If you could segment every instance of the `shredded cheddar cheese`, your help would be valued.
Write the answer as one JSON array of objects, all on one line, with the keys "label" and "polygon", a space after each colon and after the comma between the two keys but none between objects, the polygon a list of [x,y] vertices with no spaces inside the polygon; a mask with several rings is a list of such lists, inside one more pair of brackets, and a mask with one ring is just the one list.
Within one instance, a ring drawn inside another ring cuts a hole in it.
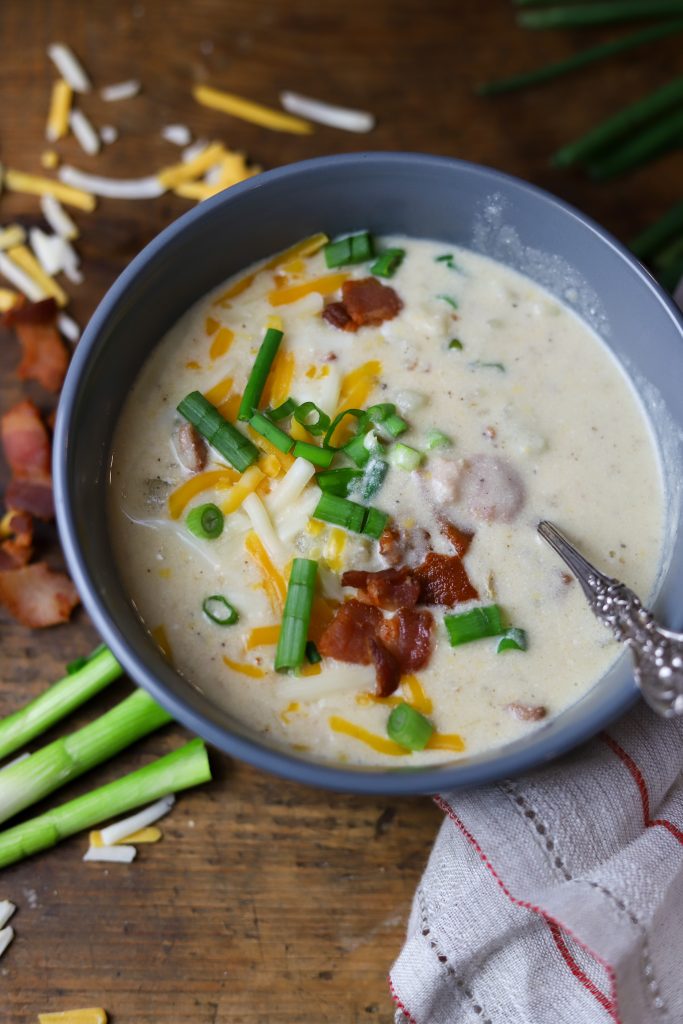
[{"label": "shredded cheddar cheese", "polygon": [[27,194],[40,195],[51,195],[63,203],[74,206],[87,212],[91,212],[95,209],[96,201],[93,195],[81,189],[75,188],[58,181],[10,169],[6,169],[3,178],[3,185],[8,190]]},{"label": "shredded cheddar cheese", "polygon": [[[344,376],[341,387],[338,406],[335,415],[339,415],[342,411],[353,408],[360,409],[366,405],[369,395],[375,387],[382,370],[382,364],[377,360],[370,360]],[[347,418],[339,424],[330,441],[332,446],[338,446],[344,443],[350,434],[352,427]]]},{"label": "shredded cheddar cheese", "polygon": [[223,402],[218,406],[218,410],[224,418],[232,422],[236,420],[241,402],[241,395],[238,393],[233,393]]},{"label": "shredded cheddar cheese", "polygon": [[23,245],[26,240],[26,233],[23,227],[17,224],[13,224],[5,228],[0,230],[0,250],[5,250]]},{"label": "shredded cheddar cheese", "polygon": [[427,695],[419,680],[413,675],[407,675],[402,678],[401,685],[403,689],[407,694],[407,702],[416,710],[426,715],[432,714],[433,708],[433,702]]},{"label": "shredded cheddar cheese", "polygon": [[443,750],[455,752],[463,752],[465,748],[464,740],[457,734],[445,734],[433,733],[428,742],[426,748],[428,750]]},{"label": "shredded cheddar cheese", "polygon": [[305,375],[307,378],[313,380],[326,378],[329,374],[329,365],[320,366],[312,365],[306,369]]},{"label": "shredded cheddar cheese", "polygon": [[264,474],[258,465],[252,465],[245,471],[239,479],[229,490],[226,497],[221,504],[221,509],[225,515],[230,514],[238,509],[248,495],[255,491],[258,486],[264,478]]},{"label": "shredded cheddar cheese", "polygon": [[272,456],[277,459],[282,469],[286,471],[293,465],[294,459],[292,455],[281,451],[267,439],[254,430],[251,426],[247,426],[247,432],[256,445],[265,453]]},{"label": "shredded cheddar cheese", "polygon": [[192,93],[195,100],[202,105],[239,118],[268,129],[299,134],[310,134],[314,127],[308,122],[298,117],[283,113],[237,95],[203,85],[198,85],[193,88]]},{"label": "shredded cheddar cheese", "polygon": [[5,313],[15,305],[19,298],[19,293],[10,289],[0,288],[0,312]]},{"label": "shredded cheddar cheese", "polygon": [[276,645],[279,639],[281,628],[279,624],[269,626],[255,627],[249,632],[245,641],[245,650],[249,651],[257,647]]},{"label": "shredded cheddar cheese", "polygon": [[323,556],[327,563],[330,569],[337,573],[341,572],[344,563],[343,558],[343,554],[346,543],[346,533],[341,529],[334,526],[329,533],[323,551]]},{"label": "shredded cheddar cheese", "polygon": [[276,407],[284,402],[291,395],[291,387],[295,369],[295,358],[293,352],[280,349],[275,357],[266,381],[260,404],[261,408]]},{"label": "shredded cheddar cheese", "polygon": [[212,336],[220,327],[220,323],[215,318],[208,316],[205,320],[205,331],[208,336]]},{"label": "shredded cheddar cheese", "polygon": [[305,664],[299,668],[298,673],[299,677],[310,677],[315,676],[321,673],[322,667],[320,662],[310,664]]},{"label": "shredded cheddar cheese", "polygon": [[69,117],[71,109],[73,93],[72,89],[68,83],[62,79],[58,79],[53,86],[46,129],[46,139],[50,142],[54,142],[64,137],[68,133]]},{"label": "shredded cheddar cheese", "polygon": [[390,756],[405,756],[408,751],[390,739],[377,735],[339,716],[334,715],[329,718],[329,725],[333,731],[349,736],[369,746],[377,752]]},{"label": "shredded cheddar cheese", "polygon": [[230,395],[233,385],[233,378],[227,375],[205,393],[204,397],[213,405],[217,407]]},{"label": "shredded cheddar cheese", "polygon": [[182,183],[194,180],[218,163],[225,152],[223,145],[217,141],[208,145],[198,154],[193,159],[186,162],[180,162],[163,169],[156,174],[157,179],[164,188],[173,189]]},{"label": "shredded cheddar cheese", "polygon": [[186,481],[173,491],[168,499],[169,513],[172,519],[178,519],[184,510],[189,501],[197,495],[210,488],[221,488],[229,487],[239,479],[237,472],[226,467],[219,470],[211,470],[197,474]]},{"label": "shredded cheddar cheese", "polygon": [[326,528],[325,524],[321,521],[313,519],[309,519],[306,525],[307,532],[314,536],[319,536]]},{"label": "shredded cheddar cheese", "polygon": [[259,460],[258,465],[264,474],[271,479],[276,479],[282,473],[282,467],[278,459],[273,454],[264,454]]},{"label": "shredded cheddar cheese", "polygon": [[[129,844],[152,844],[161,840],[163,834],[159,828],[154,826],[149,826],[135,832],[116,842],[114,845]],[[91,847],[100,848],[105,847],[100,830],[89,832],[89,842]]]},{"label": "shredded cheddar cheese", "polygon": [[108,1019],[106,1012],[103,1008],[83,1008],[66,1011],[43,1013],[38,1014],[38,1018],[39,1024],[107,1024]]},{"label": "shredded cheddar cheese", "polygon": [[348,273],[341,272],[324,275],[306,282],[286,286],[268,292],[268,300],[272,306],[291,304],[312,293],[317,293],[324,296],[331,294],[338,290],[348,278]]},{"label": "shredded cheddar cheese", "polygon": [[216,359],[222,357],[228,352],[234,339],[234,333],[229,327],[220,327],[213,340],[210,349],[210,359]]},{"label": "shredded cheddar cheese", "polygon": [[62,287],[51,277],[46,273],[28,248],[24,245],[20,245],[10,248],[6,254],[49,296],[53,297],[59,306],[64,308],[68,303],[69,297]]},{"label": "shredded cheddar cheese", "polygon": [[300,710],[300,704],[296,701],[292,701],[287,706],[280,714],[280,718],[285,724],[289,724],[292,714],[294,714]]},{"label": "shredded cheddar cheese", "polygon": [[234,671],[249,677],[256,678],[263,678],[266,674],[264,670],[253,664],[237,662],[230,659],[226,656],[223,656],[223,661],[225,665]]},{"label": "shredded cheddar cheese", "polygon": [[[268,260],[260,270],[271,270],[283,265],[292,259],[300,257],[304,258],[316,254],[329,240],[328,236],[323,233],[319,233],[302,240]],[[214,304],[229,308],[230,300],[238,296],[248,289],[255,279],[258,272],[254,271],[234,283],[214,301]]]},{"label": "shredded cheddar cheese", "polygon": [[151,634],[163,656],[173,665],[173,659],[172,652],[164,624],[161,624],[151,630]]},{"label": "shredded cheddar cheese", "polygon": [[59,154],[54,150],[45,150],[41,155],[41,166],[48,170],[53,170],[57,168],[59,164]]},{"label": "shredded cheddar cheese", "polygon": [[195,360],[190,360],[185,364],[186,368],[192,370],[196,370],[201,369],[201,365]]},{"label": "shredded cheddar cheese", "polygon": [[248,553],[256,563],[263,578],[263,586],[269,599],[274,612],[281,613],[284,607],[287,587],[283,576],[275,567],[262,543],[254,531],[250,531],[245,538],[245,547]]}]

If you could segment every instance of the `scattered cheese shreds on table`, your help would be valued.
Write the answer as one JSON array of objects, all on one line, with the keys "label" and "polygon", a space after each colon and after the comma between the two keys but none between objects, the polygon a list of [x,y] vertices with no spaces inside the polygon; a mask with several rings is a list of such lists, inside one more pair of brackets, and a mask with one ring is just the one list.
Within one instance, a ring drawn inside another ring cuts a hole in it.
[{"label": "scattered cheese shreds on table", "polygon": [[[160,829],[154,826],[149,826],[133,833],[127,836],[118,843],[114,844],[114,847],[127,844],[131,845],[148,844],[153,844],[158,842],[163,838],[163,834]],[[89,832],[89,839],[90,847],[111,849],[113,847],[107,846],[103,843],[100,830]]]},{"label": "scattered cheese shreds on table", "polygon": [[82,859],[85,862],[129,863],[134,860],[137,854],[136,846],[128,845],[123,845],[98,847],[90,845]]},{"label": "scattered cheese shreds on table", "polygon": [[176,800],[173,794],[163,798],[139,812],[129,817],[100,830],[101,839],[105,846],[112,846],[120,840],[126,839],[132,834],[154,823],[169,812]]},{"label": "scattered cheese shreds on table", "polygon": [[55,65],[61,76],[75,92],[86,93],[91,90],[91,84],[85,71],[71,49],[62,43],[54,43],[47,47],[47,54]]},{"label": "scattered cheese shreds on table", "polygon": [[182,183],[195,179],[204,173],[221,160],[226,152],[221,142],[213,142],[208,145],[191,160],[187,161],[182,160],[178,163],[165,168],[158,172],[157,177],[165,189],[171,189]]},{"label": "scattered cheese shreds on table", "polygon": [[39,1024],[107,1024],[108,1018],[105,1010],[100,1007],[95,1008],[85,1008],[54,1012],[42,1013],[38,1015]]},{"label": "scattered cheese shreds on table", "polygon": [[162,137],[167,141],[180,147],[190,146],[192,138],[190,130],[185,124],[171,124],[163,127],[161,131]]},{"label": "scattered cheese shreds on table", "polygon": [[5,927],[15,912],[16,910],[16,905],[8,900],[0,900],[0,929]]},{"label": "scattered cheese shreds on table", "polygon": [[19,293],[9,289],[0,287],[0,313],[8,312],[19,300]]},{"label": "scattered cheese shreds on table", "polygon": [[338,106],[310,98],[291,91],[283,91],[280,95],[280,101],[285,110],[291,113],[325,125],[352,132],[363,133],[371,131],[375,125],[375,119],[373,115],[367,112]]},{"label": "scattered cheese shreds on table", "polygon": [[39,263],[27,247],[22,245],[14,247],[8,250],[7,256],[29,277],[37,284],[47,296],[52,296],[61,308],[68,304],[69,298],[67,294],[57,282],[43,270]]},{"label": "scattered cheese shreds on table", "polygon": [[100,91],[100,95],[103,100],[107,102],[114,102],[124,100],[138,95],[141,89],[141,84],[139,80],[135,79],[131,79],[122,82],[103,87]]},{"label": "scattered cheese shreds on table", "polygon": [[4,954],[10,944],[13,940],[15,936],[12,926],[8,925],[0,931],[0,958]]},{"label": "scattered cheese shreds on table", "polygon": [[117,141],[119,133],[115,126],[109,124],[105,124],[100,129],[99,135],[102,142],[106,145],[110,145]]},{"label": "scattered cheese shreds on table", "polygon": [[51,195],[42,195],[40,201],[41,211],[45,219],[53,231],[64,238],[71,241],[77,238],[79,234],[78,228],[57,199]]},{"label": "scattered cheese shreds on table", "polygon": [[113,179],[87,173],[69,165],[64,165],[58,170],[58,175],[65,188],[69,186],[75,191],[102,197],[124,199],[142,199],[155,198],[162,195],[166,190],[157,177],[152,176],[136,179]]},{"label": "scattered cheese shreds on table", "polygon": [[101,144],[100,137],[90,121],[82,111],[78,109],[73,109],[69,116],[69,122],[72,132],[84,151],[90,155],[95,155],[100,152]]},{"label": "scattered cheese shreds on table", "polygon": [[65,80],[59,79],[54,83],[51,98],[45,135],[48,142],[56,142],[67,134],[72,101],[72,88]]},{"label": "scattered cheese shreds on table", "polygon": [[71,205],[91,213],[95,209],[96,203],[94,196],[87,191],[52,179],[33,175],[7,168],[2,181],[4,187],[10,191],[38,195],[51,195],[67,205]]},{"label": "scattered cheese shreds on table", "polygon": [[74,344],[80,339],[81,334],[81,330],[78,324],[72,318],[62,312],[57,318],[57,327],[60,333],[69,341]]},{"label": "scattered cheese shreds on table", "polygon": [[37,302],[41,301],[47,297],[45,291],[4,252],[0,252],[0,273],[31,302]]},{"label": "scattered cheese shreds on table", "polygon": [[26,240],[26,232],[22,225],[11,225],[0,231],[0,250],[4,251],[18,245],[24,244]]},{"label": "scattered cheese shreds on table", "polygon": [[226,92],[202,85],[198,85],[193,88],[193,96],[197,102],[205,106],[231,115],[269,129],[297,134],[309,134],[313,132],[313,126],[303,119],[289,115],[231,93]]}]

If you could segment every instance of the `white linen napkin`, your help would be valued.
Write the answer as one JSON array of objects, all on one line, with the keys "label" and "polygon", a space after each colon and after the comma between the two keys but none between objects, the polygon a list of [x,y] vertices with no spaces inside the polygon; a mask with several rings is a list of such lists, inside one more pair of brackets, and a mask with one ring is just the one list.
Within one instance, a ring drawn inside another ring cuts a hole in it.
[{"label": "white linen napkin", "polygon": [[[621,722],[579,750],[537,773],[482,789],[437,797],[446,816],[413,903],[406,942],[390,973],[390,983],[396,1006],[396,1024],[677,1024],[683,1023],[683,721],[661,720],[642,703]],[[683,308],[683,280],[674,297]]]}]

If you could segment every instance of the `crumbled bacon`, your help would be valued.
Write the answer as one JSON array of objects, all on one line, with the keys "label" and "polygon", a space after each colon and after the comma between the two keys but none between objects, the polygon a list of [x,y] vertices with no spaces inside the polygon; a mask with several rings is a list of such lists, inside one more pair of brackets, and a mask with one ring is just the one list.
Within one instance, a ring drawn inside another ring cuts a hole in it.
[{"label": "crumbled bacon", "polygon": [[373,659],[369,641],[375,637],[382,620],[382,612],[378,609],[354,598],[339,607],[335,614],[334,618],[321,635],[318,646],[321,655],[354,664],[370,664]]},{"label": "crumbled bacon", "polygon": [[474,536],[474,532],[460,528],[448,520],[440,517],[439,524],[441,532],[452,545],[457,555],[462,558],[468,551]]},{"label": "crumbled bacon", "polygon": [[420,584],[420,603],[428,605],[440,605],[451,607],[459,603],[477,599],[479,595],[469,579],[466,569],[458,556],[451,556],[430,552],[422,564],[416,567],[413,571]]},{"label": "crumbled bacon", "polygon": [[388,610],[394,610],[399,608],[412,607],[416,604],[420,593],[420,585],[407,567],[399,569],[391,568],[377,572],[357,571],[347,571],[342,576],[342,585],[356,588],[364,592],[363,598],[370,604]]},{"label": "crumbled bacon", "polygon": [[380,642],[373,637],[369,642],[372,659],[375,665],[376,685],[376,696],[381,697],[389,697],[398,687],[402,673],[401,665],[395,656]]},{"label": "crumbled bacon", "polygon": [[416,564],[423,559],[428,549],[431,538],[429,532],[419,526],[409,530],[400,531],[395,525],[388,525],[379,538],[379,552],[392,567],[397,567],[403,564]]},{"label": "crumbled bacon", "polygon": [[30,515],[19,511],[9,511],[0,522],[0,537],[4,538],[0,543],[0,570],[8,570],[26,565],[31,557],[33,549],[33,522]]},{"label": "crumbled bacon", "polygon": [[54,514],[50,468],[50,439],[37,408],[31,401],[25,400],[18,403],[0,418],[0,437],[6,458],[12,473],[12,478],[6,492],[5,501],[10,508],[24,511],[43,519],[50,519]]},{"label": "crumbled bacon", "polygon": [[179,458],[183,466],[192,473],[197,473],[204,469],[207,461],[207,448],[204,440],[192,424],[185,422],[179,428],[177,434],[177,449]]},{"label": "crumbled bacon", "polygon": [[61,388],[69,362],[69,352],[56,327],[57,306],[52,298],[38,303],[22,303],[12,308],[5,316],[3,322],[15,330],[22,347],[22,359],[17,371],[20,379],[29,379],[37,381],[48,391],[57,392]]},{"label": "crumbled bacon", "polygon": [[533,706],[525,704],[513,702],[506,706],[506,710],[517,719],[524,721],[539,721],[546,717],[547,713],[547,709],[543,706]]},{"label": "crumbled bacon", "polygon": [[345,306],[342,302],[334,302],[326,305],[322,314],[323,319],[332,326],[339,329],[352,332],[357,330],[357,326],[354,322]]},{"label": "crumbled bacon", "polygon": [[343,304],[354,323],[358,326],[371,325],[376,326],[387,320],[393,319],[402,309],[403,303],[393,288],[382,284],[374,277],[369,277],[358,280],[347,280],[342,287]]},{"label": "crumbled bacon", "polygon": [[45,563],[39,562],[27,566],[0,572],[0,602],[19,622],[30,627],[38,628],[50,626],[68,621],[72,610],[79,602],[78,594],[71,580],[63,573],[50,570]]},{"label": "crumbled bacon", "polygon": [[431,652],[431,642],[433,623],[433,616],[429,611],[410,608],[400,608],[392,618],[384,620],[380,628],[380,639],[397,660],[401,668],[401,674],[417,671],[428,663]]},{"label": "crumbled bacon", "polygon": [[13,329],[20,324],[42,324],[54,322],[56,318],[58,310],[57,304],[54,298],[48,298],[37,302],[31,303],[24,299],[17,302],[5,313],[2,321],[5,326]]}]

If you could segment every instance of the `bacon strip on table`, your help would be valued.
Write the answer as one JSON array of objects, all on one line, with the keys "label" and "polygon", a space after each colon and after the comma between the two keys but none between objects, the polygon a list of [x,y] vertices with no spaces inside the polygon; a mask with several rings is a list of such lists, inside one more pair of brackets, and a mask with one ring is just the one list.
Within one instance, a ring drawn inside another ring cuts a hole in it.
[{"label": "bacon strip on table", "polygon": [[33,551],[33,522],[31,516],[24,512],[16,511],[9,511],[0,522],[0,537],[4,538],[0,543],[0,571],[22,567],[29,562]]},{"label": "bacon strip on table", "polygon": [[328,304],[323,311],[323,318],[333,326],[346,331],[355,331],[360,327],[368,325],[376,326],[397,316],[403,307],[403,303],[393,288],[382,284],[373,276],[363,279],[345,281],[342,287],[342,301]]},{"label": "bacon strip on table", "polygon": [[54,512],[50,463],[50,439],[37,407],[30,400],[22,400],[0,418],[0,440],[13,477],[5,493],[5,502],[10,509],[23,511],[42,519],[52,519]]},{"label": "bacon strip on table", "polygon": [[57,307],[54,299],[50,298],[37,303],[28,303],[18,304],[6,313],[3,319],[5,325],[14,329],[22,347],[22,358],[17,371],[19,378],[35,380],[50,392],[58,392],[62,385],[69,362],[69,352],[56,327]]},{"label": "bacon strip on table", "polygon": [[67,622],[73,609],[79,602],[79,596],[72,582],[64,573],[50,570],[44,562],[38,562],[27,566],[0,572],[0,604],[6,608],[13,617],[26,626],[40,628]]}]

